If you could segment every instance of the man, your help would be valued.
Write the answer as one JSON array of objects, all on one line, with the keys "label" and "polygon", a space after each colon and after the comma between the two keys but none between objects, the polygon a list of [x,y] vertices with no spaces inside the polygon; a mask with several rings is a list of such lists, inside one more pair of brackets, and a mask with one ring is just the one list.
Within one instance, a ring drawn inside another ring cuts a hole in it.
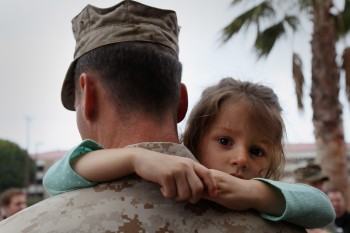
[{"label": "man", "polygon": [[27,206],[25,193],[20,189],[16,188],[11,188],[6,190],[1,194],[0,201],[1,210],[0,208],[1,213],[0,220],[9,217],[26,208]]},{"label": "man", "polygon": [[[177,123],[184,118],[187,108],[187,94],[185,86],[181,84],[181,65],[178,59],[178,26],[175,12],[151,7],[132,1],[124,1],[117,5],[106,9],[100,9],[89,5],[72,21],[74,34],[77,42],[74,59],[67,73],[62,90],[62,102],[67,109],[76,111],[78,129],[83,139],[90,138],[107,148],[112,148],[129,146],[146,148],[164,153],[194,158],[184,146],[178,144]],[[77,190],[57,195],[27,209],[24,213],[4,222],[0,223],[0,232],[215,232],[304,232],[304,230],[288,224],[267,222],[254,212],[237,212],[229,210],[210,202],[203,202],[192,204],[164,198],[159,190],[159,186],[132,175],[113,182],[99,185],[92,188]]]},{"label": "man", "polygon": [[342,191],[334,189],[330,189],[332,190],[327,191],[327,195],[329,198],[334,208],[336,214],[335,225],[343,230],[342,232],[346,233],[350,232],[350,214],[347,212],[346,207],[345,199]]},{"label": "man", "polygon": [[[324,175],[320,166],[316,164],[308,164],[307,166],[298,168],[294,172],[294,178],[297,183],[303,183],[314,187],[322,191],[324,191],[324,183],[329,180],[328,176]],[[321,228],[313,229],[307,229],[307,233],[331,233],[336,231],[336,227],[333,222],[325,227]]]},{"label": "man", "polygon": [[323,173],[320,166],[315,164],[310,164],[305,167],[303,167],[299,168],[294,171],[294,177],[296,182],[301,183],[307,184],[314,187],[319,189],[319,190],[323,191],[323,186],[325,182],[329,180],[329,178],[324,174]]}]

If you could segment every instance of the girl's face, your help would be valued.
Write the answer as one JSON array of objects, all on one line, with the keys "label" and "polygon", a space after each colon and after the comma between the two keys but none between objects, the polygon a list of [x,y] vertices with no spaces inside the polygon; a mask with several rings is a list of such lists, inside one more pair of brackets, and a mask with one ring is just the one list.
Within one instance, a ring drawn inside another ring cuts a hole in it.
[{"label": "girl's face", "polygon": [[232,100],[226,100],[222,105],[220,111],[211,125],[204,133],[198,147],[198,152],[197,159],[204,165],[209,168],[219,170],[230,174],[236,177],[244,179],[250,179],[258,177],[265,177],[268,168],[269,168],[272,155],[272,146],[264,136],[253,126],[260,122],[250,122],[249,112],[246,106],[247,102],[243,101],[235,102]]}]

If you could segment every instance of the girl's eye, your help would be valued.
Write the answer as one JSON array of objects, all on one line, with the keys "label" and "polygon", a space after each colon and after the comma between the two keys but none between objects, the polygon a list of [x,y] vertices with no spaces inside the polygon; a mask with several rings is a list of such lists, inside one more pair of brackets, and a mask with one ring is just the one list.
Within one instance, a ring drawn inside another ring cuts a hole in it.
[{"label": "girl's eye", "polygon": [[232,146],[233,144],[230,138],[224,137],[220,137],[218,140],[218,141],[221,145],[228,146]]},{"label": "girl's eye", "polygon": [[257,147],[253,147],[249,149],[249,153],[254,156],[259,157],[261,157],[265,155],[265,152],[261,149]]}]

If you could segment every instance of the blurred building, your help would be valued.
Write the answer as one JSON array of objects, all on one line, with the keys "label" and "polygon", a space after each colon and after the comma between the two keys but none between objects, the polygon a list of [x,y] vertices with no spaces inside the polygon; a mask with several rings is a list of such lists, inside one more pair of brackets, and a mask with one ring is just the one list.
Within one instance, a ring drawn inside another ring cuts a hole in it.
[{"label": "blurred building", "polygon": [[35,182],[28,187],[27,191],[27,195],[29,198],[33,198],[39,200],[45,199],[45,198],[49,197],[44,188],[42,185],[43,178],[46,172],[51,165],[58,160],[64,156],[67,152],[68,151],[58,150],[57,151],[53,151],[49,152],[36,154],[30,156],[36,161],[36,171]]}]

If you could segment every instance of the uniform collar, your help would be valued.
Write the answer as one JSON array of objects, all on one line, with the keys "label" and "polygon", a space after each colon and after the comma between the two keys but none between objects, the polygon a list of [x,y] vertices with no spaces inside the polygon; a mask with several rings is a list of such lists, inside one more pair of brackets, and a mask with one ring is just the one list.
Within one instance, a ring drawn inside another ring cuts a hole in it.
[{"label": "uniform collar", "polygon": [[133,147],[142,148],[166,154],[189,158],[194,160],[198,162],[198,161],[194,156],[189,150],[189,149],[182,144],[175,143],[171,142],[141,142],[143,143],[139,143],[126,146],[129,147]]}]

